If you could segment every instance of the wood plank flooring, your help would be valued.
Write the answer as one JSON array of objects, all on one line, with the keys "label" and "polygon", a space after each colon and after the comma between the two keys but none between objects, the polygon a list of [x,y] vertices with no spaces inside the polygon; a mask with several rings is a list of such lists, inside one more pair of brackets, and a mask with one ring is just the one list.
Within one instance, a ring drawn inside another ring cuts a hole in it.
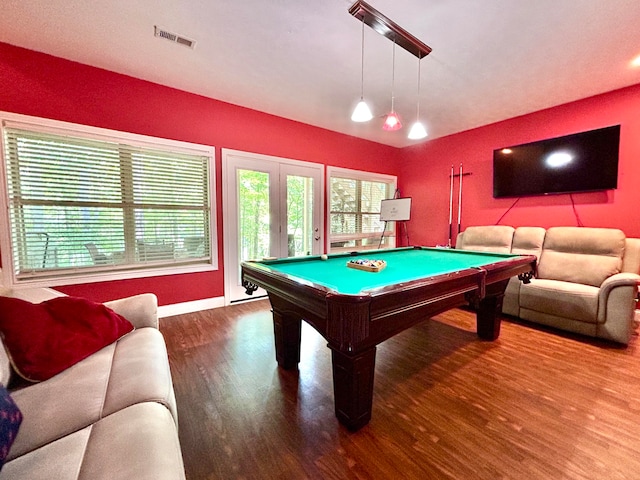
[{"label": "wood plank flooring", "polygon": [[449,311],[404,332],[378,346],[372,417],[371,423],[353,434],[339,424],[334,415],[330,355],[324,339],[303,322],[301,363],[298,371],[283,371],[276,366],[269,301],[260,301],[162,319],[161,329],[167,341],[178,406],[181,445],[188,479],[565,479],[640,479],[640,348],[636,335],[628,348],[508,320],[503,321],[500,339],[494,342],[481,341],[476,337],[474,313],[459,309]]}]

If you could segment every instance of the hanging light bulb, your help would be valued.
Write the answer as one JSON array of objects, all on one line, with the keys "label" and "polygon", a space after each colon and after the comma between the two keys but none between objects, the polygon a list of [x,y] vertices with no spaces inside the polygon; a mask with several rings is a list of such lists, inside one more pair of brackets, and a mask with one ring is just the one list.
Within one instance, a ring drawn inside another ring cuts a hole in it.
[{"label": "hanging light bulb", "polygon": [[351,118],[352,121],[357,122],[364,122],[368,121],[372,119],[372,114],[368,106],[364,100],[363,96],[364,88],[364,18],[362,24],[361,56],[361,98],[353,112]]},{"label": "hanging light bulb", "polygon": [[392,75],[392,87],[391,110],[387,116],[384,123],[382,128],[387,131],[394,131],[402,128],[402,124],[398,115],[394,109],[394,94],[395,72],[395,47],[396,43],[394,37],[393,50]]},{"label": "hanging light bulb", "polygon": [[414,140],[421,139],[427,137],[427,132],[424,126],[421,122],[417,121],[412,125],[412,126],[408,135],[408,138]]},{"label": "hanging light bulb", "polygon": [[402,124],[398,115],[395,111],[391,111],[387,116],[384,123],[382,128],[387,131],[394,131],[402,128]]},{"label": "hanging light bulb", "polygon": [[414,140],[425,138],[428,135],[424,126],[420,121],[419,116],[420,94],[420,74],[421,56],[418,56],[418,77],[417,100],[417,107],[416,122],[412,126],[408,134],[408,138]]},{"label": "hanging light bulb", "polygon": [[372,119],[372,114],[368,106],[365,101],[361,98],[353,112],[351,118],[352,121],[357,122],[366,122]]}]

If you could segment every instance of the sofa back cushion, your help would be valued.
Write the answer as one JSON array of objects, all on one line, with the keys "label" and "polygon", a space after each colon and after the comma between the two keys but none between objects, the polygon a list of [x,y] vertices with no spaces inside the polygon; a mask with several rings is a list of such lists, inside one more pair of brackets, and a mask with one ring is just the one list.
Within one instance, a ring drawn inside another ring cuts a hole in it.
[{"label": "sofa back cushion", "polygon": [[511,253],[521,255],[534,255],[539,259],[542,251],[546,230],[541,227],[518,227],[515,231],[513,238]]},{"label": "sofa back cushion", "polygon": [[548,279],[571,282],[599,287],[606,278],[621,271],[625,244],[625,234],[618,229],[575,227],[552,227],[547,230],[538,266],[538,278]]},{"label": "sofa back cushion", "polygon": [[471,226],[466,228],[462,235],[459,236],[456,248],[467,250],[484,251],[500,253],[510,253],[515,229],[511,226],[497,225],[492,226]]},{"label": "sofa back cushion", "polygon": [[625,250],[623,259],[622,272],[629,273],[640,274],[640,238],[626,238],[625,245]]}]

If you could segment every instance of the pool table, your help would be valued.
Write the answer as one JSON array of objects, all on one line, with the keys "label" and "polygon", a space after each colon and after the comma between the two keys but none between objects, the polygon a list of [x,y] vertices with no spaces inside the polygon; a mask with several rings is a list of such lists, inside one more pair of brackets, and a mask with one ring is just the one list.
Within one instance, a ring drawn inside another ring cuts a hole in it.
[{"label": "pool table", "polygon": [[[326,339],[332,355],[335,413],[340,422],[353,431],[367,424],[371,418],[376,345],[415,324],[454,307],[470,303],[477,308],[477,334],[481,339],[494,340],[499,336],[502,301],[508,280],[516,275],[526,282],[532,277],[536,266],[536,256],[516,255],[458,250],[446,248],[407,247],[382,250],[372,250],[342,254],[248,261],[242,263],[242,280],[248,294],[260,287],[266,289],[272,306],[277,365],[285,369],[296,369],[300,359],[301,319],[305,320]],[[347,267],[347,262],[360,259],[383,260],[387,264],[383,270],[372,272]]]}]

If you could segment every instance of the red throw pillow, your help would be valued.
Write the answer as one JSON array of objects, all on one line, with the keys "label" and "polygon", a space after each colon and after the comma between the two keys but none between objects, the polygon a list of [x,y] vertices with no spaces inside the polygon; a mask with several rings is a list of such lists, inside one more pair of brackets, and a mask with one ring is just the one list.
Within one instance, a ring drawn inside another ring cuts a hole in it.
[{"label": "red throw pillow", "polygon": [[0,331],[13,366],[19,375],[29,381],[40,381],[48,379],[113,342],[134,328],[130,322],[102,304],[76,297],[58,297],[36,304],[16,298],[0,297]]}]

